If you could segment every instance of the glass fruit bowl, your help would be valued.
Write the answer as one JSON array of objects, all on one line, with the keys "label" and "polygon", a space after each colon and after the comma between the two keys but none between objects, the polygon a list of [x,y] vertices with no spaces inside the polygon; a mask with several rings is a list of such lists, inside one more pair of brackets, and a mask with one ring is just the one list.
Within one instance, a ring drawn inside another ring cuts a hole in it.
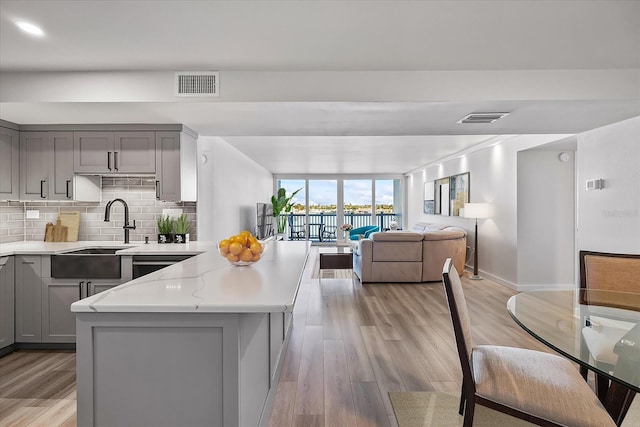
[{"label": "glass fruit bowl", "polygon": [[244,232],[221,241],[218,245],[218,251],[227,261],[236,266],[247,266],[255,263],[262,259],[267,247],[266,243],[258,240],[248,232]]}]

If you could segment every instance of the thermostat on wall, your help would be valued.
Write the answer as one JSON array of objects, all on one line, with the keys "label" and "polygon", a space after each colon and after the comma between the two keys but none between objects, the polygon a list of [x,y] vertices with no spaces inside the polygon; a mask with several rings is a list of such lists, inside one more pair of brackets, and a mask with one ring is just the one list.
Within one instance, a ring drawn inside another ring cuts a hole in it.
[{"label": "thermostat on wall", "polygon": [[592,180],[587,180],[586,183],[586,190],[599,190],[603,188],[604,184],[604,180],[602,179],[594,179]]}]

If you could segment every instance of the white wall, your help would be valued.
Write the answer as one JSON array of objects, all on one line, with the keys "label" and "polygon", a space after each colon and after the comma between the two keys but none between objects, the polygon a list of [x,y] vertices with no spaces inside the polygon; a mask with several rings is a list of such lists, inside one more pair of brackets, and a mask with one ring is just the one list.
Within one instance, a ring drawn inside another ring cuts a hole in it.
[{"label": "white wall", "polygon": [[447,161],[439,165],[428,167],[425,171],[412,174],[407,180],[408,196],[407,222],[409,226],[418,221],[422,221],[455,225],[464,228],[468,231],[468,245],[474,247],[474,220],[465,218],[423,214],[423,196],[424,182],[464,172],[470,172],[470,202],[487,202],[492,204],[492,218],[479,221],[479,269],[481,274],[512,288],[517,288],[517,152],[564,138],[569,135],[521,135],[507,140],[497,145],[473,152],[463,157]]},{"label": "white wall", "polygon": [[[256,221],[256,202],[268,202],[273,192],[273,175],[267,170],[230,145],[220,137],[199,137],[198,142],[198,236],[201,241],[218,241],[244,230],[255,231]],[[202,160],[206,156],[206,163]]]},{"label": "white wall", "polygon": [[[575,286],[575,200],[576,196],[575,185],[575,152],[566,150],[526,150],[517,153],[517,279],[518,289],[566,286],[570,288]],[[570,157],[567,161],[560,161],[559,155],[563,151]]]},{"label": "white wall", "polygon": [[[640,254],[640,116],[583,133],[578,136],[577,166],[578,210],[578,249],[607,252]],[[584,182],[589,179],[604,179],[604,189],[588,191]]]}]

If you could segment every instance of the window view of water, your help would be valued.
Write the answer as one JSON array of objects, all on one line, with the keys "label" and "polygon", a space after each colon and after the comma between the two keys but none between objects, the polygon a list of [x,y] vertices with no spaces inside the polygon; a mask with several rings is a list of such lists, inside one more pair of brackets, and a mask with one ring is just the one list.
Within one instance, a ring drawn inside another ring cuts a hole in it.
[{"label": "window view of water", "polygon": [[[369,179],[321,180],[311,179],[307,181],[302,179],[281,179],[277,181],[277,188],[286,188],[287,197],[297,190],[301,189],[292,199],[293,206],[291,212],[287,214],[288,218],[287,235],[291,238],[299,239],[303,238],[315,241],[334,241],[341,237],[340,224],[350,224],[355,228],[376,224],[381,230],[388,230],[392,221],[401,223],[402,211],[402,179],[374,180]],[[308,210],[306,203],[306,191],[308,187]],[[342,185],[342,192],[338,191],[338,185]],[[375,195],[372,191],[375,183]],[[371,203],[373,197],[376,203]]]}]

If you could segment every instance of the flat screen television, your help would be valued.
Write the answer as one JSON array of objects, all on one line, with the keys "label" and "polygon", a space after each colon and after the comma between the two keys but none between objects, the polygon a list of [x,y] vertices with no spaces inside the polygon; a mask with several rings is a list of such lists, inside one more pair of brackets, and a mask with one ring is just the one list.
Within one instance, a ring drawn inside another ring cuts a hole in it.
[{"label": "flat screen television", "polygon": [[256,235],[257,239],[263,240],[269,237],[274,235],[274,224],[273,207],[271,203],[257,203],[257,212]]}]

